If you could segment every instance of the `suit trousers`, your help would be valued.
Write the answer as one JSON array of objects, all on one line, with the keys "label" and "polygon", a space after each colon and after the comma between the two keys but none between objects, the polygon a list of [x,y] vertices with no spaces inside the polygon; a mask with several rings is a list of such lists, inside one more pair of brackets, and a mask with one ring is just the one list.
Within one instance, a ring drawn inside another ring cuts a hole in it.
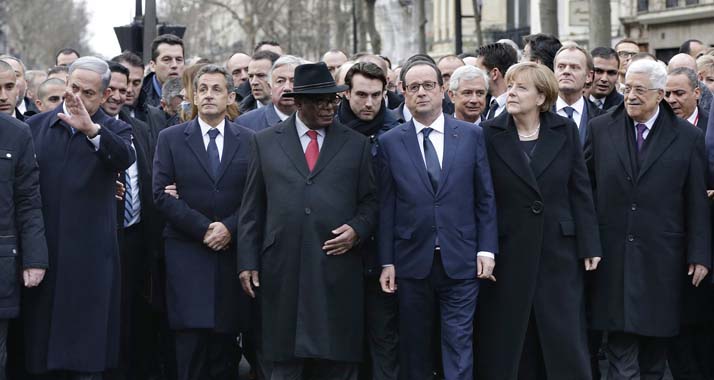
[{"label": "suit trousers", "polygon": [[178,375],[177,380],[234,380],[238,378],[239,350],[237,339],[237,334],[229,334],[219,333],[206,329],[175,330],[176,359]]},{"label": "suit trousers", "polygon": [[518,374],[518,380],[536,380],[547,379],[546,374],[544,358],[533,310],[532,309],[529,319],[520,360]]},{"label": "suit trousers", "polygon": [[398,308],[396,295],[383,292],[377,276],[365,276],[364,280],[365,292],[365,329],[366,351],[365,359],[361,366],[359,380],[397,380],[398,374]]},{"label": "suit trousers", "polygon": [[357,380],[359,364],[355,363],[339,362],[327,360],[311,359],[296,359],[291,361],[281,362],[272,362],[270,375],[266,380]]},{"label": "suit trousers", "polygon": [[714,345],[714,332],[711,323],[705,323],[683,325],[678,336],[671,339],[668,344],[668,363],[674,380],[709,380],[714,379],[714,366],[712,363],[712,357]]},{"label": "suit trousers", "polygon": [[440,317],[442,358],[444,378],[448,380],[473,380],[473,323],[479,286],[475,272],[473,279],[461,280],[449,278],[443,267],[440,251],[436,250],[430,274],[426,279],[397,279],[400,320],[399,324],[400,380],[432,380],[434,368],[433,351],[434,344],[431,333],[437,320],[435,304],[439,305]]},{"label": "suit trousers", "polygon": [[609,365],[608,372],[608,380],[628,380],[632,379],[649,380],[662,380],[666,371],[667,349],[667,338],[649,337],[623,332],[609,332],[605,349]]}]

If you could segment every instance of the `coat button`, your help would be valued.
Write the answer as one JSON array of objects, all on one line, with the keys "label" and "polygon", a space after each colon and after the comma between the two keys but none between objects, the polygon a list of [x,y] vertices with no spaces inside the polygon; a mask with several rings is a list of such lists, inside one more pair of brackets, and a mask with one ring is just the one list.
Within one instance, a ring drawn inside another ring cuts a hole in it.
[{"label": "coat button", "polygon": [[630,234],[628,234],[627,237],[628,242],[633,242],[634,240],[634,235]]},{"label": "coat button", "polygon": [[13,156],[9,153],[7,153],[6,156],[7,158],[11,158]]},{"label": "coat button", "polygon": [[305,208],[305,214],[310,215],[311,213],[311,209],[309,208]]},{"label": "coat button", "polygon": [[628,182],[631,181],[631,177],[629,176],[630,175],[626,176],[626,179]]},{"label": "coat button", "polygon": [[535,215],[542,213],[544,204],[540,201],[535,201],[532,203],[531,210]]},{"label": "coat button", "polygon": [[313,183],[314,182],[310,179],[309,178],[306,182],[307,185],[312,185]]},{"label": "coat button", "polygon": [[637,209],[637,204],[635,203],[634,202],[631,206],[631,210],[634,211],[638,210]]}]

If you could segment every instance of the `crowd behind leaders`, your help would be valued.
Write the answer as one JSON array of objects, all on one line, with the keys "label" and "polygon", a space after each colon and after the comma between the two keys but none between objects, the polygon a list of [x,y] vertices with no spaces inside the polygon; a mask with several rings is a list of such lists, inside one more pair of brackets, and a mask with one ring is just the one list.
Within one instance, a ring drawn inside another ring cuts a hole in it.
[{"label": "crowd behind leaders", "polygon": [[250,380],[530,380],[661,379],[669,372],[674,379],[714,379],[714,288],[712,284],[712,201],[714,190],[714,51],[698,40],[687,40],[667,64],[641,49],[636,41],[624,38],[613,47],[585,48],[543,33],[525,37],[522,51],[514,41],[502,40],[463,54],[437,58],[418,53],[398,64],[385,56],[328,50],[317,64],[284,52],[277,41],[261,41],[252,52],[236,52],[221,63],[188,56],[181,38],[162,34],[153,41],[148,67],[136,53],[124,52],[108,61],[62,47],[52,68],[28,71],[19,56],[0,55],[0,380],[238,380],[240,360],[247,360]]}]

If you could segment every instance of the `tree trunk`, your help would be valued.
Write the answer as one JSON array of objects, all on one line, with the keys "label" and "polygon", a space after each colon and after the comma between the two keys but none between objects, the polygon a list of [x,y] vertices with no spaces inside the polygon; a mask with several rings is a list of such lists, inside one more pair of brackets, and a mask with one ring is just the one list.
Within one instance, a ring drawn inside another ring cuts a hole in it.
[{"label": "tree trunk", "polygon": [[381,37],[376,27],[375,16],[375,4],[376,0],[366,0],[366,17],[367,31],[369,32],[370,40],[371,45],[373,54],[381,54]]},{"label": "tree trunk", "polygon": [[558,37],[558,27],[557,4],[557,0],[540,0],[540,8],[539,6],[540,13],[541,29],[541,33],[547,34],[551,34]]},{"label": "tree trunk", "polygon": [[417,7],[416,12],[418,28],[417,38],[418,44],[419,53],[426,54],[426,22],[427,24],[426,15],[426,11],[425,0],[417,0]]},{"label": "tree trunk", "polygon": [[589,33],[590,49],[597,47],[611,47],[611,9],[609,0],[589,0],[589,17],[590,29]]},{"label": "tree trunk", "polygon": [[364,4],[363,1],[358,0],[355,2],[356,8],[357,23],[358,37],[358,51],[363,52],[367,50],[366,28]]},{"label": "tree trunk", "polygon": [[481,15],[480,0],[472,0],[474,12],[475,29],[477,42],[476,43],[477,47],[483,46],[483,37],[481,23]]}]

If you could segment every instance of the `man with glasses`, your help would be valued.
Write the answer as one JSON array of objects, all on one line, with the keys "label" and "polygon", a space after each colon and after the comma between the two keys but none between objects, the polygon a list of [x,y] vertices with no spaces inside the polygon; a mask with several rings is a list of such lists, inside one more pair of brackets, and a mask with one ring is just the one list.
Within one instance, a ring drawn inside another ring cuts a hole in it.
[{"label": "man with glasses", "polygon": [[[495,199],[482,128],[447,116],[442,111],[442,76],[436,65],[427,61],[412,61],[403,68],[400,78],[405,90],[406,105],[413,116],[412,120],[385,133],[379,140],[380,148],[378,154],[380,204],[379,259],[383,267],[380,282],[384,292],[397,294],[400,319],[399,324],[400,376],[412,380],[433,379],[434,346],[441,343],[444,374],[446,379],[464,380],[473,378],[473,321],[480,279],[493,279],[494,256],[498,248]],[[441,342],[434,342],[431,332],[436,322],[441,321]]]},{"label": "man with glasses", "polygon": [[639,46],[638,46],[636,41],[629,39],[625,38],[618,42],[615,46],[615,50],[619,58],[618,92],[622,92],[624,88],[625,82],[625,75],[631,62],[633,56],[640,52]]},{"label": "man with glasses", "polygon": [[357,380],[358,363],[362,360],[363,336],[363,289],[362,256],[357,244],[370,238],[376,224],[377,203],[373,178],[370,143],[366,137],[333,119],[340,101],[336,94],[348,89],[336,84],[325,63],[299,65],[296,69],[293,91],[282,95],[293,97],[297,111],[288,119],[255,135],[251,143],[252,154],[239,219],[237,246],[239,275],[244,289],[252,298],[257,295],[262,313],[260,317],[262,356],[267,378],[274,380],[311,378],[302,373],[314,373],[330,379]]},{"label": "man with glasses", "polygon": [[662,64],[648,60],[638,60],[630,65],[626,75],[624,104],[614,110],[591,121],[585,155],[593,187],[600,227],[602,250],[608,255],[594,274],[591,290],[592,329],[608,332],[608,338],[605,349],[609,364],[608,379],[663,378],[666,367],[668,338],[678,335],[680,329],[682,297],[685,282],[682,277],[688,275],[687,282],[698,287],[711,266],[710,233],[710,211],[706,191],[704,134],[663,104],[667,74]]}]

